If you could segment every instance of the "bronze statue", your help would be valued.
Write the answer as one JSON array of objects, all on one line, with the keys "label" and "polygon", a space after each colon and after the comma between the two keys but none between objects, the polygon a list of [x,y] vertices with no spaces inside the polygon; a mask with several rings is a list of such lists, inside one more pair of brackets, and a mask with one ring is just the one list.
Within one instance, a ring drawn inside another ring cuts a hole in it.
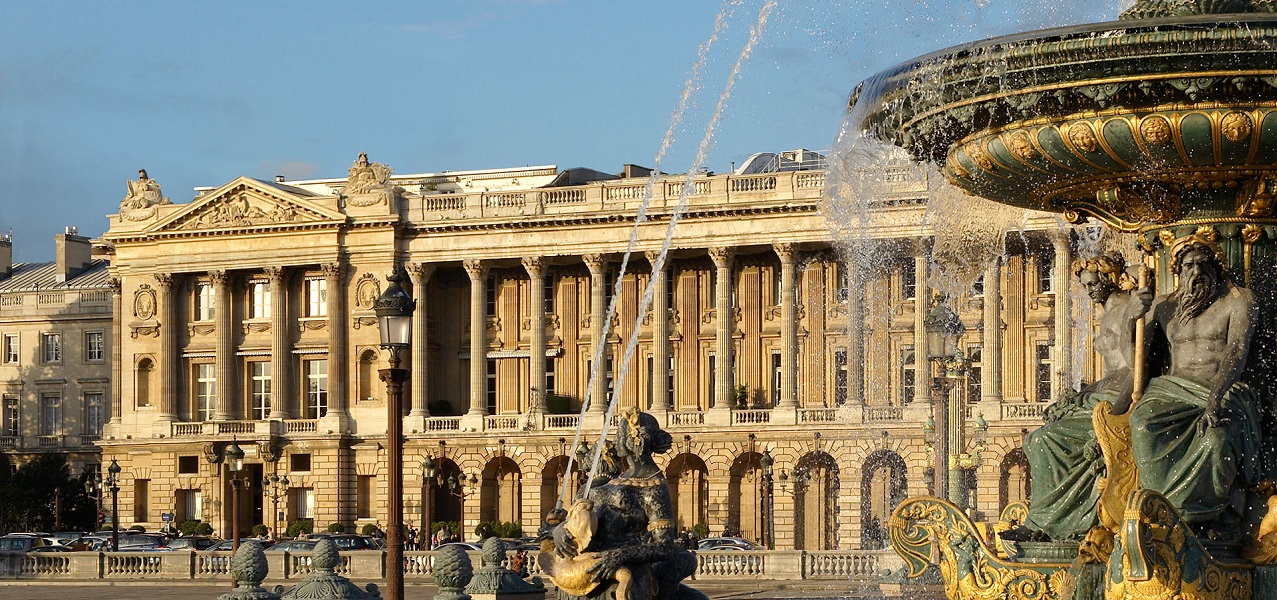
[{"label": "bronze statue", "polygon": [[666,477],[652,459],[653,453],[664,453],[671,448],[672,440],[652,416],[630,408],[622,416],[616,436],[615,448],[617,456],[629,464],[617,477],[590,490],[586,498],[577,500],[569,510],[556,509],[547,516],[543,530],[552,540],[544,544],[538,562],[555,583],[561,598],[600,597],[612,590],[617,600],[705,600],[704,594],[679,583],[695,571],[696,559],[691,553],[675,544],[675,526]]}]

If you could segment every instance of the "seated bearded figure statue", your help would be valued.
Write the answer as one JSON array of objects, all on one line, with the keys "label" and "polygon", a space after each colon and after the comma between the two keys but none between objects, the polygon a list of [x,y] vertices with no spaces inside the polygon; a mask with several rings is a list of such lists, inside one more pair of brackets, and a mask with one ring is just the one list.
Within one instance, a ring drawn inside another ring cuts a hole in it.
[{"label": "seated bearded figure statue", "polygon": [[666,479],[652,458],[652,453],[664,453],[670,449],[672,440],[651,415],[629,408],[620,420],[615,446],[617,455],[629,465],[619,476],[589,491],[586,499],[578,499],[566,512],[559,508],[548,515],[541,530],[552,537],[552,543],[545,543],[537,562],[554,582],[560,598],[603,597],[612,589],[617,600],[705,600],[704,594],[679,583],[694,572],[697,560],[691,553],[675,544],[675,527]]}]

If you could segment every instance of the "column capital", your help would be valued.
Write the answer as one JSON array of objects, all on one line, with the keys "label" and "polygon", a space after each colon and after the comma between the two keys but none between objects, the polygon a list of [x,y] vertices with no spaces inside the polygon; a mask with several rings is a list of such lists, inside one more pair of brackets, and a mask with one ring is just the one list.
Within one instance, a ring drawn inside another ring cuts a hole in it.
[{"label": "column capital", "polygon": [[463,267],[472,280],[477,280],[483,278],[486,274],[488,270],[488,266],[483,259],[465,259],[463,262]]},{"label": "column capital", "polygon": [[170,273],[157,273],[153,274],[158,286],[165,292],[171,291],[175,277]]},{"label": "column capital", "polygon": [[404,267],[414,285],[420,285],[428,282],[436,268],[435,264],[427,262],[417,262],[415,263],[405,263]]},{"label": "column capital", "polygon": [[122,286],[121,280],[117,277],[110,277],[107,282],[112,294],[117,296],[121,294]]},{"label": "column capital", "polygon": [[934,245],[935,241],[933,237],[919,237],[914,240],[914,257],[925,257],[931,250]]},{"label": "column capital", "polygon": [[331,280],[338,280],[344,275],[345,271],[344,264],[335,261],[333,262],[324,263],[320,265],[321,271],[326,279]]},{"label": "column capital", "polygon": [[597,276],[601,274],[607,261],[607,255],[598,253],[584,254],[581,257],[592,276]]},{"label": "column capital", "polygon": [[228,272],[224,270],[213,270],[208,272],[211,281],[215,286],[219,286],[227,284],[229,280]]},{"label": "column capital", "polygon": [[722,269],[730,267],[735,253],[735,249],[730,247],[712,247],[708,249],[708,253],[716,268]]},{"label": "column capital", "polygon": [[650,250],[644,252],[644,256],[649,263],[654,270],[662,253],[658,250]]},{"label": "column capital", "polygon": [[1061,230],[1054,232],[1051,236],[1052,242],[1056,251],[1058,252],[1063,251],[1067,252],[1070,248],[1072,244],[1072,238],[1069,230]]},{"label": "column capital", "polygon": [[540,256],[530,256],[521,258],[521,263],[531,278],[539,278],[544,274],[545,264],[544,258]]},{"label": "column capital", "polygon": [[795,243],[777,243],[773,245],[773,250],[781,261],[785,263],[792,263],[795,259],[797,255],[797,248]]},{"label": "column capital", "polygon": [[273,282],[282,280],[284,276],[284,268],[280,266],[268,266],[263,269],[264,274]]}]

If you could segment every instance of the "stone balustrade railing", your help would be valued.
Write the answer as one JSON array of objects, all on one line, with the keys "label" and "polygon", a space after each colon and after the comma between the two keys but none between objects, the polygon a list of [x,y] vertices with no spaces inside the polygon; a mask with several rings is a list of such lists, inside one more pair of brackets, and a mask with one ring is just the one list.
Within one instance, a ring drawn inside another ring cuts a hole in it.
[{"label": "stone balustrade railing", "polygon": [[[229,579],[230,552],[180,552],[124,552],[14,553],[0,554],[0,580],[186,580]],[[781,580],[820,579],[875,581],[887,570],[897,568],[903,563],[892,551],[795,551],[697,551],[697,569],[693,579],[708,580],[742,578]],[[385,559],[382,551],[353,551],[344,553],[337,573],[359,580],[385,578]],[[271,580],[297,579],[313,573],[309,553],[267,552]],[[435,552],[407,550],[404,554],[404,576],[406,580],[429,580],[432,576]],[[532,575],[542,574],[532,552],[528,567]],[[471,553],[472,562],[480,564],[480,553]]]}]

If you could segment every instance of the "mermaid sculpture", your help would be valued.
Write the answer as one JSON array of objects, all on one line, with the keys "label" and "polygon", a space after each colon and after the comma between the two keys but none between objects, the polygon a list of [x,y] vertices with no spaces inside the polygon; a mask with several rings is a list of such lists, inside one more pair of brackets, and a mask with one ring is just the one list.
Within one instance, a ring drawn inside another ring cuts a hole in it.
[{"label": "mermaid sculpture", "polygon": [[691,553],[675,544],[675,526],[666,478],[652,459],[653,453],[664,453],[670,449],[673,441],[652,416],[634,409],[627,409],[620,420],[615,446],[617,455],[629,464],[620,475],[589,491],[586,498],[577,500],[567,511],[556,509],[547,515],[542,531],[545,540],[538,562],[556,585],[560,600],[614,596],[618,600],[706,600],[705,594],[679,583],[695,571],[696,559]]}]

